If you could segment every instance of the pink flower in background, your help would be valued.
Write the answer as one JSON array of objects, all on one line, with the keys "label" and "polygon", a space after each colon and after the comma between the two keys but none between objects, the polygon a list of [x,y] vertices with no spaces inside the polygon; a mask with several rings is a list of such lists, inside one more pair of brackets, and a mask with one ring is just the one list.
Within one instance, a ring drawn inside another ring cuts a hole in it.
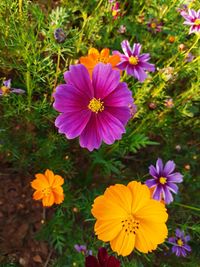
[{"label": "pink flower in background", "polygon": [[117,19],[120,15],[120,3],[119,2],[115,2],[113,6],[112,7],[112,15],[114,19]]},{"label": "pink flower in background", "polygon": [[125,25],[121,25],[119,29],[118,30],[119,33],[124,34],[126,31],[126,26]]},{"label": "pink flower in background", "polygon": [[158,21],[156,18],[151,18],[153,19],[150,19],[147,25],[149,31],[153,32],[154,33],[161,32],[163,25],[163,23]]},{"label": "pink flower in background", "polygon": [[143,82],[147,77],[147,75],[145,71],[149,71],[154,72],[155,70],[155,65],[147,62],[150,60],[150,55],[146,53],[147,54],[140,54],[141,46],[138,42],[134,44],[132,50],[131,48],[128,41],[124,40],[121,44],[124,54],[122,54],[118,51],[113,51],[113,54],[117,54],[120,56],[121,62],[116,66],[121,70],[126,70],[127,74],[133,76],[141,82]]},{"label": "pink flower in background", "polygon": [[189,9],[188,12],[182,11],[181,14],[186,20],[183,24],[185,25],[189,25],[190,27],[189,35],[190,34],[194,32],[200,32],[200,11],[199,9],[196,13],[196,11],[192,9]]},{"label": "pink flower in background", "polygon": [[66,138],[71,139],[79,137],[80,146],[91,151],[100,147],[103,141],[107,144],[113,144],[116,140],[120,140],[125,132],[125,127],[128,121],[131,117],[130,104],[134,105],[131,91],[128,88],[126,83],[120,81],[120,72],[117,70],[113,70],[111,64],[98,63],[95,67],[92,74],[92,81],[90,78],[88,71],[84,65],[80,64],[70,66],[70,70],[64,73],[64,77],[67,84],[62,84],[57,87],[54,95],[55,101],[53,107],[61,113],[56,119],[55,124],[59,129],[59,133],[65,134]]}]

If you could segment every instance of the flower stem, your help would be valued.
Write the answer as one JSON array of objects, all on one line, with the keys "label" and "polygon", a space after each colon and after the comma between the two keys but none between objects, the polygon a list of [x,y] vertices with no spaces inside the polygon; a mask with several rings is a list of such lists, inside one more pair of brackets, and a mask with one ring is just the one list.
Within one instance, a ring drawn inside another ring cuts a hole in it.
[{"label": "flower stem", "polygon": [[55,82],[54,81],[53,91],[51,97],[51,101],[53,101],[53,93],[55,92],[57,83],[58,77],[60,70],[60,65],[61,51],[60,47],[59,46],[58,51],[57,63],[56,67]]},{"label": "flower stem", "polygon": [[175,205],[189,209],[197,211],[200,211],[200,208],[187,205],[179,203],[174,203],[174,205]]}]

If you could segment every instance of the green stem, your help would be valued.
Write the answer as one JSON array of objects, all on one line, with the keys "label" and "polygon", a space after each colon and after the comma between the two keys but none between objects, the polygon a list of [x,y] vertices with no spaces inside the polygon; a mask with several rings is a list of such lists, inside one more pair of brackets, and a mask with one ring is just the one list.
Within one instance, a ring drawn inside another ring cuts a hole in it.
[{"label": "green stem", "polygon": [[187,205],[179,203],[174,203],[174,205],[175,205],[189,209],[197,211],[200,211],[200,208]]},{"label": "green stem", "polygon": [[[60,63],[61,53],[61,49],[59,46],[58,50],[57,65],[56,66],[55,81],[54,83],[52,95],[53,95],[53,94],[55,91],[57,84],[58,77],[60,70]],[[53,96],[51,96],[51,100],[53,100]]]},{"label": "green stem", "polygon": [[26,83],[28,98],[28,107],[30,108],[31,105],[32,91],[30,80],[31,80],[30,71],[27,71],[26,74]]}]

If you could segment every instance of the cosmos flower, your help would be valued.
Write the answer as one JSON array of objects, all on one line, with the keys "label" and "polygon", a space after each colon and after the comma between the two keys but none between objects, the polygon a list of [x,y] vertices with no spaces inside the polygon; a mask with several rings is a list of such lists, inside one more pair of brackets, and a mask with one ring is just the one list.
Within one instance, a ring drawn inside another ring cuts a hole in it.
[{"label": "cosmos flower", "polygon": [[139,80],[141,82],[143,82],[147,77],[147,75],[145,71],[149,71],[154,72],[155,70],[154,64],[147,63],[150,59],[150,55],[148,54],[141,54],[140,56],[141,45],[137,43],[133,45],[133,49],[131,49],[131,48],[128,41],[124,40],[121,44],[124,54],[121,54],[121,53],[117,51],[113,51],[113,54],[118,55],[120,56],[121,60],[121,62],[116,66],[121,70],[126,70],[127,74],[133,76]]},{"label": "cosmos flower", "polygon": [[54,33],[54,37],[56,41],[60,43],[65,41],[66,37],[66,36],[62,28],[59,28],[55,29]]},{"label": "cosmos flower", "polygon": [[158,244],[162,244],[167,236],[168,231],[165,223],[168,217],[164,204],[161,203],[151,198],[150,191],[146,185],[142,185],[140,182],[132,181],[127,186],[120,184],[113,185],[107,188],[103,195],[96,198],[91,211],[93,215],[97,220],[94,227],[95,233],[99,239],[105,242],[110,241],[111,249],[120,255],[125,256],[129,255],[135,248],[141,252],[146,253],[156,249]]},{"label": "cosmos flower", "polygon": [[96,257],[92,256],[90,256],[86,257],[85,266],[86,267],[120,267],[120,261],[113,256],[109,256],[105,248],[101,247],[98,251],[98,260]]},{"label": "cosmos flower", "polygon": [[88,255],[92,255],[92,250],[87,250],[87,247],[85,245],[81,245],[75,244],[74,247],[77,252],[82,253],[82,254],[87,256]]},{"label": "cosmos flower", "polygon": [[191,9],[189,9],[188,12],[182,11],[181,13],[182,17],[183,17],[187,20],[182,24],[189,25],[190,27],[189,35],[190,34],[194,32],[200,32],[200,9],[196,12],[195,10]]},{"label": "cosmos flower", "polygon": [[100,62],[104,63],[105,64],[110,63],[114,69],[118,70],[117,69],[116,65],[120,62],[120,57],[117,55],[110,55],[110,50],[107,48],[102,49],[100,53],[96,48],[90,48],[88,52],[88,56],[80,58],[80,63],[84,65],[88,70],[90,74],[91,78],[92,76],[92,72],[95,66]]},{"label": "cosmos flower", "polygon": [[9,79],[5,81],[4,80],[3,85],[0,89],[0,96],[4,96],[9,94],[12,93],[22,94],[26,92],[25,91],[21,89],[11,88],[11,79]]},{"label": "cosmos flower", "polygon": [[173,172],[175,168],[176,165],[175,165],[174,161],[170,160],[163,166],[163,162],[159,157],[156,163],[156,167],[155,168],[152,164],[149,168],[149,172],[153,179],[149,179],[146,181],[146,185],[150,188],[154,187],[153,198],[153,199],[161,201],[159,200],[163,199],[164,200],[167,205],[173,201],[173,197],[171,193],[172,192],[176,194],[177,194],[178,190],[176,183],[181,183],[183,180],[183,176],[178,172]]},{"label": "cosmos flower", "polygon": [[36,200],[42,200],[43,207],[44,206],[52,206],[55,202],[55,204],[59,204],[63,202],[64,198],[63,188],[61,187],[64,183],[64,179],[60,176],[58,175],[54,175],[54,174],[51,170],[47,169],[44,174],[39,173],[35,175],[36,179],[34,179],[31,183],[32,188],[36,190],[33,195],[33,199]]},{"label": "cosmos flower", "polygon": [[148,30],[154,33],[161,32],[163,26],[163,22],[159,22],[156,18],[152,18],[152,20],[151,18],[147,24]]},{"label": "cosmos flower", "polygon": [[121,15],[120,12],[120,3],[119,2],[115,2],[113,6],[112,7],[112,15],[114,19],[116,19]]},{"label": "cosmos flower", "polygon": [[186,257],[187,253],[190,252],[191,252],[191,247],[186,243],[190,240],[190,236],[189,235],[185,236],[184,231],[179,230],[181,229],[176,229],[176,233],[175,237],[171,237],[167,240],[173,245],[172,248],[172,253],[177,254],[175,255],[179,257],[181,256]]},{"label": "cosmos flower", "polygon": [[70,71],[64,73],[64,77],[67,84],[62,84],[57,87],[54,95],[55,101],[53,107],[61,113],[56,119],[55,124],[59,129],[59,133],[65,134],[66,138],[71,139],[79,137],[80,146],[86,148],[90,151],[97,149],[101,146],[102,141],[109,145],[121,139],[123,133],[125,133],[125,127],[131,116],[129,105],[134,105],[131,92],[128,88],[126,83],[120,81],[120,75],[119,71],[113,70],[110,64],[100,63],[96,65],[92,74],[92,80],[91,80],[88,72],[84,65],[80,64],[70,66]]}]

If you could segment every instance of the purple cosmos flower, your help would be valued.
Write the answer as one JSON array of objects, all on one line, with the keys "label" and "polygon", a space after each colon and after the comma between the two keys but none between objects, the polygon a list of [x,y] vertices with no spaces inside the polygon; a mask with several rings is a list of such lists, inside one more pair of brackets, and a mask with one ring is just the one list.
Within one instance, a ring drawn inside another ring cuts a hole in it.
[{"label": "purple cosmos flower", "polygon": [[131,92],[128,88],[126,83],[120,81],[120,72],[117,70],[113,70],[111,64],[98,63],[95,67],[92,74],[92,80],[91,80],[87,69],[81,64],[70,66],[70,71],[64,73],[64,77],[67,84],[62,84],[57,87],[54,95],[55,101],[53,106],[58,111],[62,113],[56,119],[55,124],[59,129],[59,133],[65,134],[66,138],[71,139],[79,137],[80,146],[89,150],[98,149],[103,141],[107,144],[113,144],[115,140],[120,140],[124,132],[125,134],[125,126],[131,117],[130,106],[134,101]]},{"label": "purple cosmos flower", "polygon": [[66,37],[66,36],[62,28],[58,28],[56,29],[55,29],[54,33],[54,37],[56,40],[56,41],[60,43],[65,41]]},{"label": "purple cosmos flower", "polygon": [[98,260],[96,257],[92,256],[90,256],[86,257],[85,266],[86,267],[120,267],[120,261],[113,256],[109,256],[105,248],[104,249],[103,247],[99,249],[98,254]]},{"label": "purple cosmos flower", "polygon": [[192,53],[188,52],[190,53],[186,54],[185,61],[188,62],[192,62],[195,57]]},{"label": "purple cosmos flower", "polygon": [[163,166],[163,162],[159,157],[156,163],[156,167],[155,168],[152,164],[149,168],[149,172],[153,179],[149,179],[146,181],[146,185],[150,188],[154,188],[153,197],[153,199],[161,201],[162,197],[167,205],[173,201],[173,197],[171,193],[172,192],[176,194],[177,194],[178,190],[178,186],[174,183],[181,183],[183,180],[183,176],[178,172],[173,172],[175,168],[176,165],[175,165],[174,161],[170,160]]},{"label": "purple cosmos flower", "polygon": [[76,251],[85,255],[92,255],[92,250],[87,250],[87,247],[85,245],[81,245],[75,244],[74,247]]},{"label": "purple cosmos flower", "polygon": [[186,243],[190,240],[190,236],[189,235],[185,236],[184,231],[179,230],[181,229],[176,229],[176,235],[175,237],[171,237],[167,240],[173,245],[172,248],[172,253],[174,253],[179,257],[181,256],[186,257],[187,253],[191,251],[191,247]]},{"label": "purple cosmos flower", "polygon": [[25,91],[21,89],[11,88],[11,79],[9,79],[5,81],[4,80],[3,85],[0,89],[0,96],[8,95],[10,93],[14,93],[21,94],[25,93]]},{"label": "purple cosmos flower", "polygon": [[161,32],[163,26],[163,22],[159,22],[156,18],[152,18],[152,20],[151,18],[147,24],[148,30],[154,33]]},{"label": "purple cosmos flower", "polygon": [[128,41],[124,40],[121,44],[124,54],[121,54],[121,53],[117,51],[113,51],[113,54],[117,54],[121,57],[121,62],[116,66],[121,70],[126,70],[127,74],[133,76],[139,80],[141,82],[143,82],[147,77],[145,70],[153,72],[155,71],[155,67],[154,64],[152,64],[148,63],[149,59],[150,59],[150,55],[146,53],[147,54],[141,54],[140,56],[141,45],[138,43],[134,44],[132,50],[131,48]]},{"label": "purple cosmos flower", "polygon": [[183,24],[191,26],[190,29],[189,34],[193,33],[194,32],[200,32],[200,11],[199,9],[196,13],[196,11],[192,9],[190,9],[189,8],[188,13],[184,11],[181,12],[181,14],[186,20]]}]

